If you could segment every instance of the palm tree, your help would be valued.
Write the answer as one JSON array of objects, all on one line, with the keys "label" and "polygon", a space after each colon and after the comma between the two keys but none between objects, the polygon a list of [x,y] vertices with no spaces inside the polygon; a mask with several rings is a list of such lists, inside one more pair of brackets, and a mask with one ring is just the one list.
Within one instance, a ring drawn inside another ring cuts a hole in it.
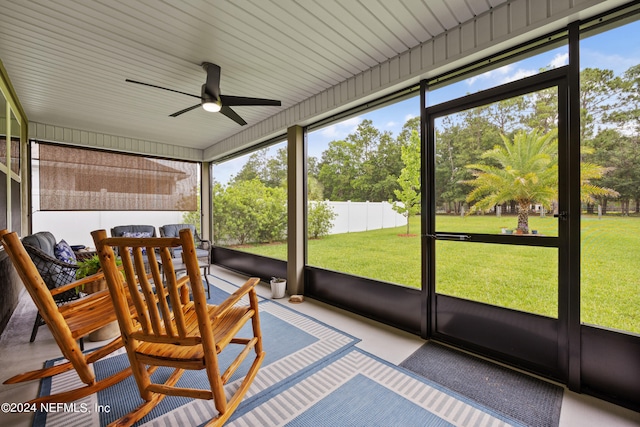
[{"label": "palm tree", "polygon": [[[591,204],[595,203],[597,197],[610,197],[614,198],[619,196],[618,192],[612,189],[598,186],[592,183],[592,180],[599,179],[614,168],[608,168],[589,162],[581,161],[580,168],[581,172],[580,179],[581,190],[580,197],[581,202]],[[581,155],[592,154],[594,150],[589,147],[581,147]]]},{"label": "palm tree", "polygon": [[[538,204],[549,210],[552,202],[557,200],[558,186],[557,129],[544,134],[536,130],[530,132],[520,131],[515,134],[512,142],[508,137],[501,135],[503,145],[483,153],[482,158],[491,161],[491,164],[472,164],[466,166],[471,170],[476,179],[463,182],[475,187],[467,196],[467,202],[477,201],[471,208],[469,214],[479,210],[486,211],[498,205],[511,201],[517,202],[518,216],[518,231],[524,234],[529,234],[528,215],[531,205]],[[619,194],[613,190],[595,185],[591,181],[602,177],[610,169],[591,163],[581,162],[581,202],[593,202],[593,196],[604,196],[615,197]]]},{"label": "palm tree", "polygon": [[467,195],[467,202],[476,201],[469,213],[481,210],[486,211],[498,205],[511,201],[517,202],[518,218],[518,230],[526,235],[529,231],[528,222],[528,215],[531,204],[539,204],[548,209],[553,201],[557,199],[558,177],[557,150],[557,131],[554,130],[542,135],[537,130],[530,132],[519,131],[515,134],[512,142],[508,137],[501,135],[503,146],[497,146],[483,154],[482,158],[491,161],[491,164],[472,164],[467,166],[475,176],[474,180],[464,181],[475,188]]}]

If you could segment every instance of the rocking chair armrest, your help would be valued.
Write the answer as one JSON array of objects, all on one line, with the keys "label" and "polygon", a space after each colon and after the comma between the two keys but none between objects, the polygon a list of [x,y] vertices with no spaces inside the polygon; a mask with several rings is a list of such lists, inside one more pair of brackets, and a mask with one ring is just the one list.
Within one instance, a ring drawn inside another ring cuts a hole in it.
[{"label": "rocking chair armrest", "polygon": [[238,289],[219,305],[218,305],[213,313],[214,318],[218,318],[222,316],[230,309],[245,295],[251,291],[255,290],[255,286],[259,283],[260,279],[255,277],[247,280],[247,281],[243,286]]},{"label": "rocking chair armrest", "polygon": [[51,295],[54,296],[61,293],[92,282],[104,278],[104,275],[101,271],[92,275],[83,278],[62,286],[56,288],[51,291]]},{"label": "rocking chair armrest", "polygon": [[104,299],[104,296],[109,294],[109,291],[105,289],[88,295],[82,298],[77,299],[70,302],[59,307],[60,314],[66,315],[73,312],[76,312],[83,307],[90,306],[94,303],[95,300]]}]

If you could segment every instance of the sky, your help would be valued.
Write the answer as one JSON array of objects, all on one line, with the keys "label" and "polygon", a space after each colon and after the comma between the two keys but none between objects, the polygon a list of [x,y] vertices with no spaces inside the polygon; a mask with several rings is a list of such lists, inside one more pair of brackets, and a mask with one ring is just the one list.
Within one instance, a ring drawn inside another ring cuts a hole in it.
[{"label": "sky", "polygon": [[[456,83],[429,92],[427,96],[427,105],[432,105],[523,78],[538,73],[539,69],[547,67],[560,67],[568,64],[568,50],[565,46],[477,75]],[[640,63],[640,43],[627,43],[631,40],[638,40],[640,33],[640,20],[633,23],[581,40],[581,68],[603,68],[613,70],[616,75],[620,75],[630,67]],[[369,119],[381,131],[389,131],[396,137],[408,119],[419,115],[419,96],[398,103],[349,118],[345,120],[308,133],[308,155],[320,159],[323,152],[331,141],[344,139],[348,135],[354,132],[362,120]],[[231,176],[239,171],[249,155],[245,155],[214,167],[214,177],[218,182],[227,183]],[[275,146],[272,151],[284,146],[284,142]]]}]

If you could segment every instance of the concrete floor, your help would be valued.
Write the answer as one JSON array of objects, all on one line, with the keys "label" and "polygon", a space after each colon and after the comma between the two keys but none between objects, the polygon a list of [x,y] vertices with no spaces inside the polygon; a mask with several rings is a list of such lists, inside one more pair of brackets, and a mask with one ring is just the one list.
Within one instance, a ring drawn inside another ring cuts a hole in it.
[{"label": "concrete floor", "polygon": [[[423,344],[425,341],[416,336],[316,301],[308,300],[300,304],[290,304],[285,298],[278,301],[361,339],[357,346],[394,364],[399,364]],[[41,367],[44,361],[60,357],[60,352],[47,328],[41,327],[35,343],[28,342],[36,310],[26,291],[22,296],[20,302],[0,339],[0,379],[3,380],[16,374]],[[623,427],[640,426],[640,414],[595,398],[565,390],[560,419],[560,427]],[[38,380],[33,382],[10,385],[0,385],[0,403],[12,403],[25,402],[37,395],[38,389]],[[219,278],[238,284],[244,283],[245,277],[213,266],[211,273],[218,277],[210,280],[213,285],[229,289],[229,285]],[[29,413],[13,414],[0,411],[0,426],[31,426],[33,415]],[[270,298],[270,290],[266,284],[261,284],[258,289],[260,295]],[[87,342],[85,348],[104,344]]]}]

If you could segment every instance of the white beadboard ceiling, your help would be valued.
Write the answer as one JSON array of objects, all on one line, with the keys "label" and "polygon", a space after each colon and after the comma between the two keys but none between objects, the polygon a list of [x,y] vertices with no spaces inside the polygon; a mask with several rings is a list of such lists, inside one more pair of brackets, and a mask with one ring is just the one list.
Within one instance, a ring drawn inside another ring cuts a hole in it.
[{"label": "white beadboard ceiling", "polygon": [[222,66],[221,88],[222,94],[280,99],[283,107],[233,107],[248,123],[247,127],[393,57],[507,0],[329,0],[137,1],[1,0],[0,5],[0,56],[29,120],[35,122],[203,149],[244,129],[228,118],[197,109],[173,119],[168,115],[198,102],[188,96],[126,83],[127,78],[199,95],[206,76],[200,65],[205,60]]},{"label": "white beadboard ceiling", "polygon": [[[399,55],[508,1],[498,0],[191,0],[0,0],[0,56],[29,120],[33,122],[204,150],[303,101]],[[206,112],[199,108],[175,118],[168,115],[198,102],[188,96],[124,82],[127,78],[198,95],[206,76],[200,65],[204,61],[216,63],[222,67],[221,88],[222,94],[279,99],[283,107],[233,107],[249,124],[242,127],[220,114]]]}]

